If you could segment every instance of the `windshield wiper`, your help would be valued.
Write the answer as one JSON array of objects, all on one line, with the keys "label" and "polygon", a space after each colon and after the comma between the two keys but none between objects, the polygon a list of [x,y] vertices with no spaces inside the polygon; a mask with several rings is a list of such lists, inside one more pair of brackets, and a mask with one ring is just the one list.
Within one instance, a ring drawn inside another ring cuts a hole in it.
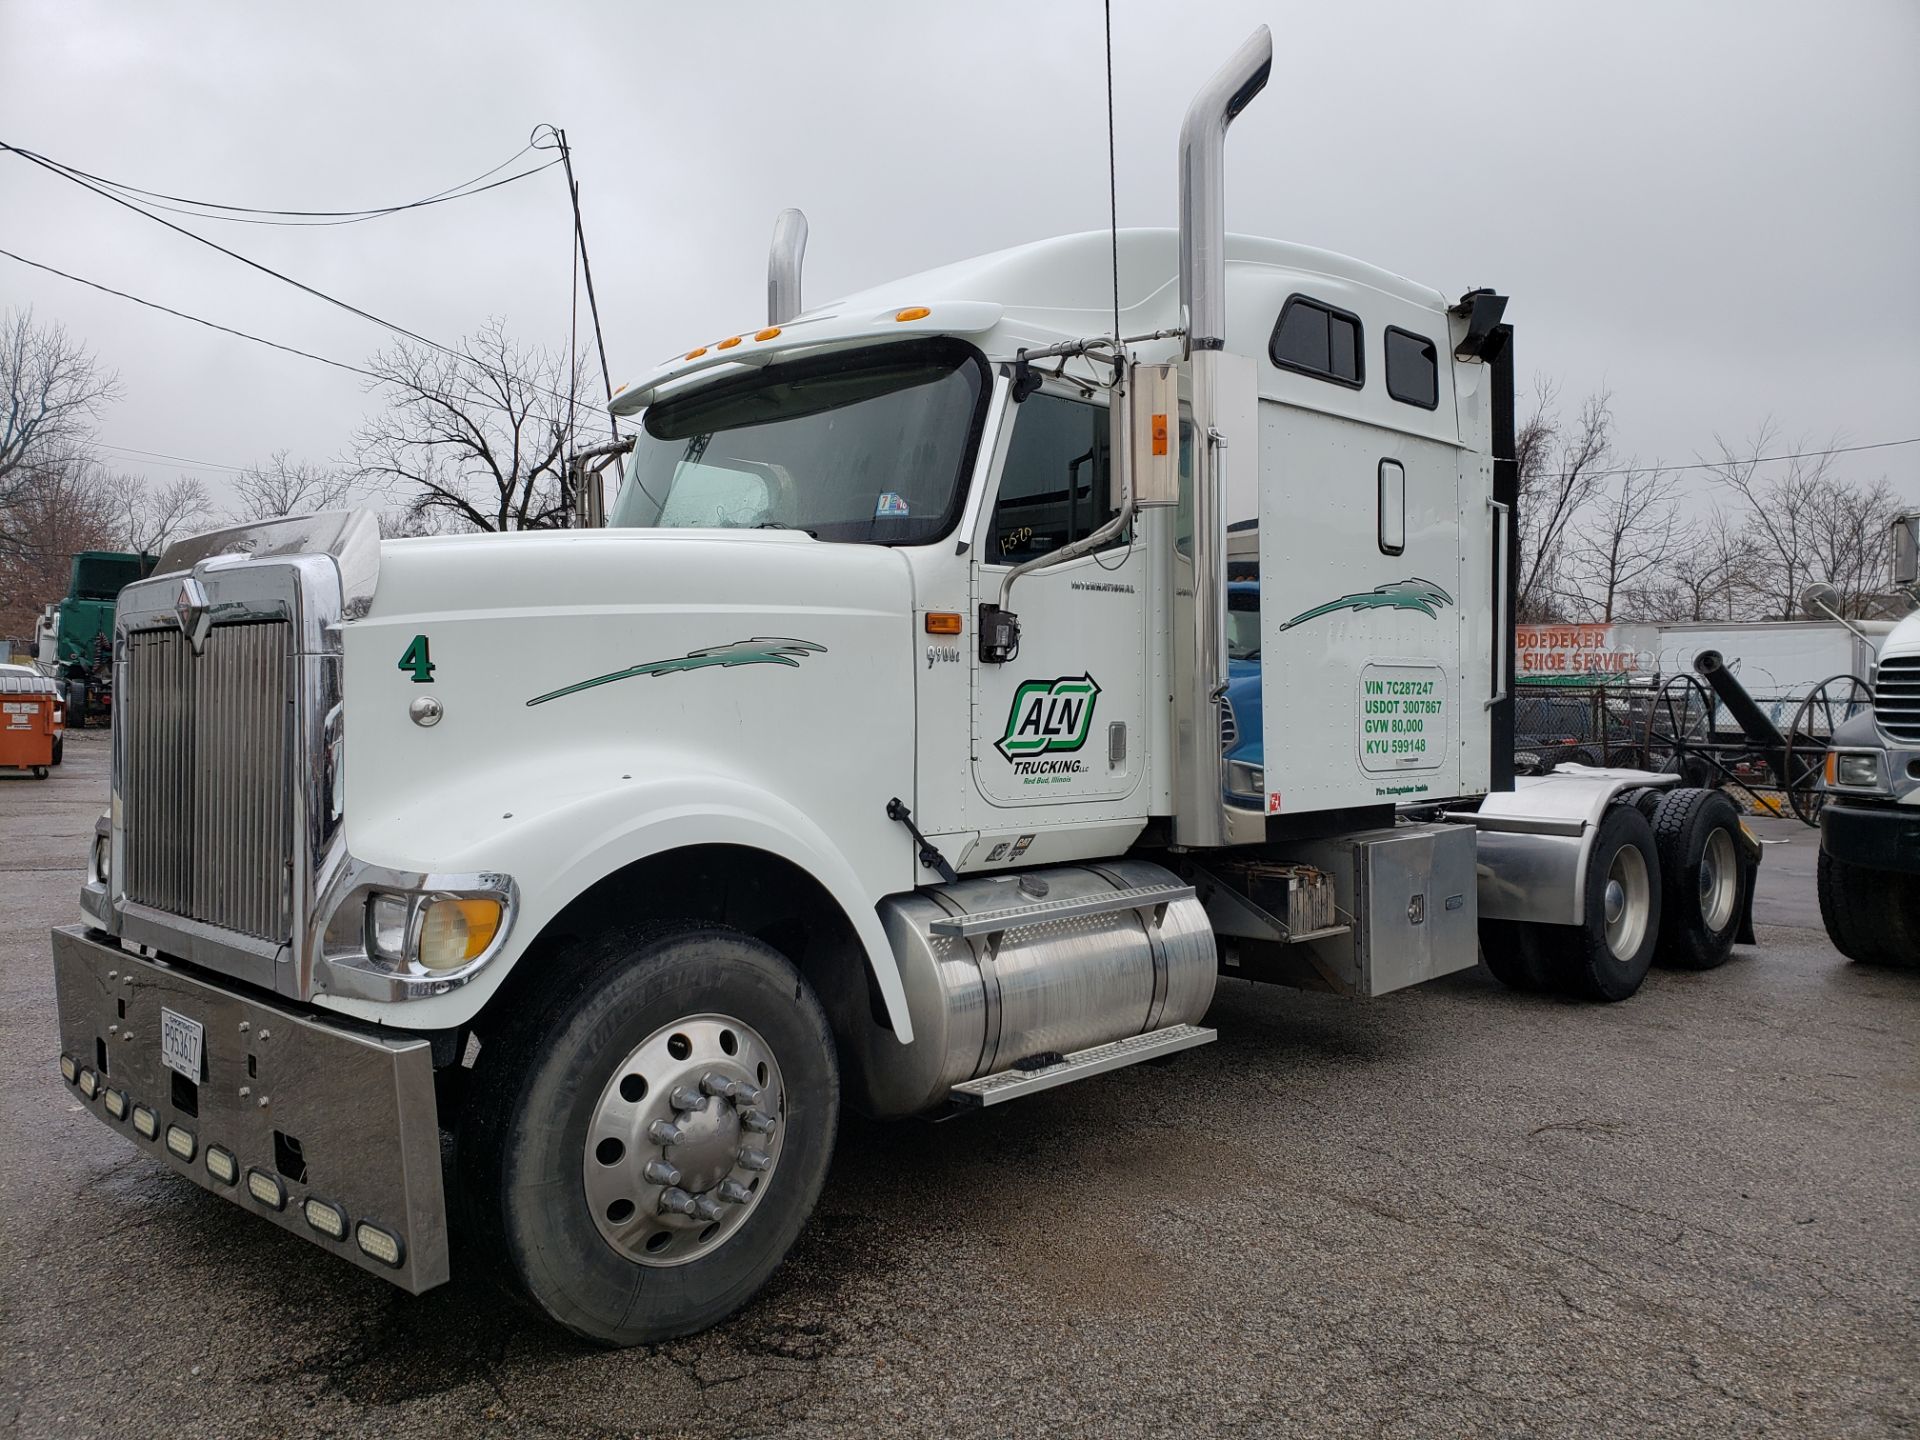
[{"label": "windshield wiper", "polygon": [[817,532],[810,528],[791,525],[775,520],[766,520],[756,524],[754,528],[763,529],[795,530],[806,534],[811,538],[817,540],[818,536]]}]

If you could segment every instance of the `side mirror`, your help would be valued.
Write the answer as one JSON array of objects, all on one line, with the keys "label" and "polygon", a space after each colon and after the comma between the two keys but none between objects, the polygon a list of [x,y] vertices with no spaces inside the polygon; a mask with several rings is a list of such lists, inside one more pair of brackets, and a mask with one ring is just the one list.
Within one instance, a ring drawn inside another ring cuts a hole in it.
[{"label": "side mirror", "polygon": [[1135,365],[1129,370],[1126,402],[1115,424],[1130,424],[1126,445],[1116,448],[1130,468],[1132,501],[1136,508],[1177,506],[1179,497],[1178,385],[1175,365]]},{"label": "side mirror", "polygon": [[1920,513],[1910,513],[1896,518],[1891,526],[1893,547],[1892,568],[1894,586],[1902,588],[1911,587],[1920,581]]}]

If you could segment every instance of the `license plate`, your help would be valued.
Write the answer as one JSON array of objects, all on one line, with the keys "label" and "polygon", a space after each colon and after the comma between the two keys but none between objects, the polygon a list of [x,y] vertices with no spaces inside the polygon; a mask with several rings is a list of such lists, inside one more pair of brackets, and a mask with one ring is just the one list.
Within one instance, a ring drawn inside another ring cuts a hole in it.
[{"label": "license plate", "polygon": [[161,1011],[161,1057],[164,1065],[196,1083],[200,1081],[202,1073],[204,1027],[202,1023],[179,1014],[163,1007]]}]

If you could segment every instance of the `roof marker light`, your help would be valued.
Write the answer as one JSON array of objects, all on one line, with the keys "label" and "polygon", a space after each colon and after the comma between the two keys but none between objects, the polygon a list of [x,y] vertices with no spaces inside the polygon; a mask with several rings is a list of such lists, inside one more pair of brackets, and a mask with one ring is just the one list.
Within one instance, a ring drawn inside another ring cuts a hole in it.
[{"label": "roof marker light", "polygon": [[916,306],[903,309],[896,314],[894,318],[897,322],[907,322],[926,318],[930,313],[930,308],[923,306]]},{"label": "roof marker light", "polygon": [[708,347],[702,346],[696,348],[689,352],[684,358],[688,360],[698,359],[707,353]]},{"label": "roof marker light", "polygon": [[781,327],[771,326],[758,331],[753,338],[757,341],[769,341],[779,336],[782,332]]},{"label": "roof marker light", "polygon": [[719,342],[714,348],[724,350],[735,347],[742,343],[742,336],[734,336]]}]

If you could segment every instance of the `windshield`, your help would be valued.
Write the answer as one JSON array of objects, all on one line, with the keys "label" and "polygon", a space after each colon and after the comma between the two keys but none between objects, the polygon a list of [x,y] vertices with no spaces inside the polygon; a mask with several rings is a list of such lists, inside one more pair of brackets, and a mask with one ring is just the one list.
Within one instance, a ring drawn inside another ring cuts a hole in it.
[{"label": "windshield", "polygon": [[1227,645],[1229,660],[1259,660],[1261,647],[1258,586],[1249,586],[1244,589],[1236,586],[1230,589],[1228,600],[1227,629]]},{"label": "windshield", "polygon": [[609,524],[618,527],[802,529],[822,540],[907,545],[930,542],[947,532],[957,515],[986,391],[985,366],[970,348],[954,342],[894,346],[794,364],[648,407]]}]

